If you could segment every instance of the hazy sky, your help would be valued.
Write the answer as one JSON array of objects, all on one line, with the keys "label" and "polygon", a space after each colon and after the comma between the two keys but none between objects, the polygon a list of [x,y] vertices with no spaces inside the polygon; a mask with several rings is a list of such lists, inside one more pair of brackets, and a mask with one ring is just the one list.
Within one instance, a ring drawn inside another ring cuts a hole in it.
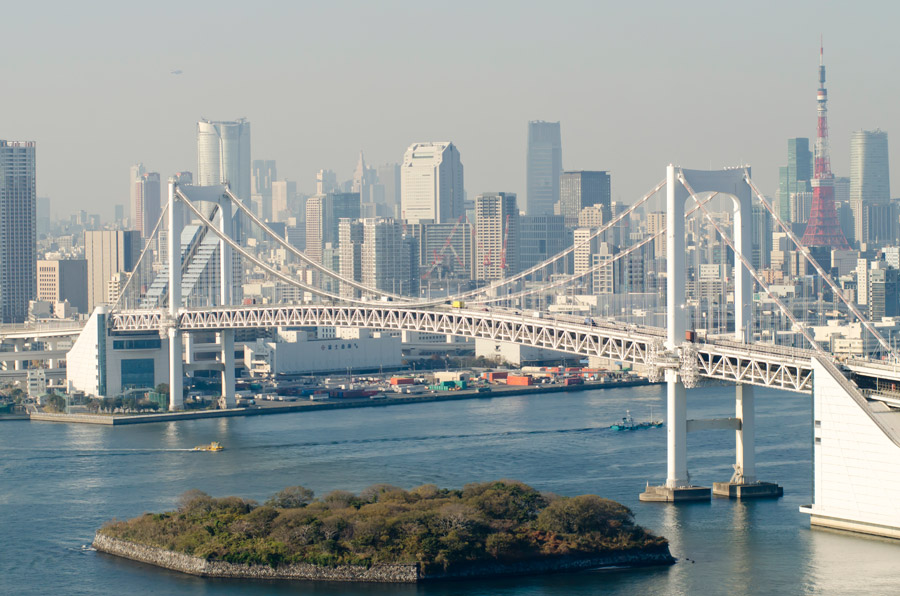
[{"label": "hazy sky", "polygon": [[819,34],[824,34],[834,174],[849,175],[849,137],[852,130],[878,128],[889,131],[894,196],[900,195],[898,158],[900,95],[900,8],[896,2],[549,2],[257,2],[9,2],[4,4],[4,57],[0,64],[4,90],[0,98],[0,139],[38,141],[38,195],[51,196],[54,212],[64,215],[79,209],[111,215],[114,203],[128,204],[128,166],[139,161],[166,177],[177,170],[196,170],[195,125],[200,116],[223,121],[245,116],[251,121],[253,158],[277,159],[279,177],[298,181],[300,190],[313,191],[315,170],[325,167],[350,178],[361,148],[372,165],[401,160],[406,147],[414,141],[451,140],[460,148],[469,196],[492,189],[525,193],[526,122],[534,119],[561,120],[564,168],[611,170],[614,199],[630,203],[662,178],[667,162],[700,169],[748,162],[764,192],[775,194],[778,166],[786,162],[786,138],[796,136],[814,137]]}]

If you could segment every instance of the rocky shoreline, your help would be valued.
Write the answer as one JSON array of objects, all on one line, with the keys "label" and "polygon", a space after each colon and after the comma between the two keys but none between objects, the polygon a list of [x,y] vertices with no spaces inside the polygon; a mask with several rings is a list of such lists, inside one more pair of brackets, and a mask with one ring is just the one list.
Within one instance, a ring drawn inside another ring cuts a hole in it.
[{"label": "rocky shoreline", "polygon": [[640,567],[675,564],[667,545],[646,550],[634,550],[592,557],[562,556],[535,560],[506,563],[474,563],[439,573],[423,573],[418,564],[375,565],[371,567],[344,565],[329,567],[300,563],[280,566],[276,568],[264,565],[246,565],[217,561],[211,561],[161,548],[144,545],[111,537],[97,532],[92,545],[97,551],[197,576],[220,578],[305,580],[403,583],[416,583],[424,581],[500,576],[538,574],[618,567]]}]

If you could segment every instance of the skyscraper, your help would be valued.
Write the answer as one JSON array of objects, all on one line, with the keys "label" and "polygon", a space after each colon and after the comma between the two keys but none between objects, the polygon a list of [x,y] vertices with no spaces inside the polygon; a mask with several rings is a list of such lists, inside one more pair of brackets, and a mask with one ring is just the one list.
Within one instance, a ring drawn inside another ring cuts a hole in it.
[{"label": "skyscraper", "polygon": [[[207,186],[228,183],[233,194],[238,197],[247,208],[252,208],[251,197],[250,124],[245,118],[234,121],[216,121],[200,120],[197,125],[198,165],[196,180],[196,185]],[[236,224],[235,229],[236,237],[240,238],[240,228]],[[239,223],[241,218],[235,217],[234,222]]]},{"label": "skyscraper", "polygon": [[139,231],[121,231],[101,230],[99,231],[85,231],[84,236],[85,258],[87,262],[87,313],[93,312],[96,306],[107,303],[109,290],[108,286],[115,274],[132,271],[140,254],[141,235]]},{"label": "skyscraper", "polygon": [[525,213],[530,216],[554,215],[554,205],[560,200],[560,177],[562,173],[560,122],[529,121],[526,171],[527,169],[527,189]]},{"label": "skyscraper", "polygon": [[[418,291],[418,270],[417,245],[412,238],[404,234],[401,223],[391,218],[366,218],[361,220],[342,219],[340,223],[340,271],[343,276],[360,282],[367,286],[388,292],[408,295]],[[358,291],[348,286],[342,287],[342,294],[349,296],[358,295]]]},{"label": "skyscraper", "polygon": [[297,189],[296,182],[285,180],[272,182],[272,221],[284,221],[291,216],[291,212],[297,193]]},{"label": "skyscraper", "polygon": [[401,217],[412,223],[445,223],[454,222],[464,214],[464,175],[459,152],[452,142],[413,143],[406,151],[401,169]]},{"label": "skyscraper", "polygon": [[850,154],[850,200],[860,200],[866,203],[888,203],[890,199],[890,186],[887,132],[879,130],[862,130],[852,132]]},{"label": "skyscraper", "polygon": [[608,171],[571,171],[561,173],[559,186],[560,215],[564,216],[566,227],[577,227],[579,216],[583,208],[595,205],[602,205],[604,221],[609,221],[610,217],[611,191],[610,178]]},{"label": "skyscraper", "polygon": [[23,323],[27,317],[29,301],[36,297],[36,222],[35,143],[30,141],[10,141],[0,140],[0,323]]},{"label": "skyscraper", "polygon": [[475,254],[474,278],[485,280],[501,279],[513,275],[519,271],[520,239],[519,211],[517,205],[515,193],[499,193],[485,193],[476,197],[475,204],[476,232],[477,236]]},{"label": "skyscraper", "polygon": [[142,173],[134,182],[134,189],[133,193],[134,201],[133,208],[135,219],[135,227],[145,240],[149,237],[157,223],[161,213],[161,193],[160,174],[155,172]]},{"label": "skyscraper", "polygon": [[337,250],[340,241],[339,226],[341,219],[358,219],[360,215],[360,202],[358,193],[329,193],[324,195],[318,195],[308,198],[306,205],[306,255],[313,259],[329,267],[330,263],[324,263],[324,247],[330,243]]},{"label": "skyscraper", "polygon": [[137,204],[137,192],[138,188],[137,183],[146,170],[142,162],[132,165],[129,169],[129,207],[131,210],[131,225],[134,225],[137,220],[137,215],[135,212],[135,207]]},{"label": "skyscraper", "polygon": [[377,167],[378,182],[385,188],[383,194],[385,203],[390,206],[399,206],[401,199],[401,186],[400,165],[395,163],[390,163]]},{"label": "skyscraper", "polygon": [[276,162],[273,160],[253,160],[251,168],[251,179],[250,198],[252,203],[257,206],[256,211],[257,216],[266,221],[273,221],[272,194],[272,184],[277,179]]},{"label": "skyscraper", "polygon": [[350,190],[355,193],[359,193],[361,203],[368,203],[375,202],[376,196],[374,189],[377,179],[376,171],[366,165],[363,152],[364,151],[360,150],[358,161],[354,173]]},{"label": "skyscraper", "polygon": [[791,219],[791,203],[793,195],[800,192],[812,192],[811,181],[813,177],[813,156],[809,148],[809,138],[790,138],[788,142],[788,164],[779,169],[779,185],[777,197],[779,217],[784,221],[796,221]]}]

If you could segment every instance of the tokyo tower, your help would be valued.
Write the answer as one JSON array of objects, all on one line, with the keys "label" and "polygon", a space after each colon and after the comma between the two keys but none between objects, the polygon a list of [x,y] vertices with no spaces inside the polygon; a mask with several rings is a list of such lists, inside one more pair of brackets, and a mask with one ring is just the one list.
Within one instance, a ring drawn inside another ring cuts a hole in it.
[{"label": "tokyo tower", "polygon": [[828,140],[827,113],[827,92],[825,86],[825,69],[823,57],[823,48],[820,44],[819,86],[817,94],[817,108],[818,118],[814,160],[813,197],[810,214],[805,232],[801,240],[802,244],[807,247],[827,247],[835,249],[848,249],[849,245],[843,233],[838,220],[834,203],[834,177],[831,171]]}]

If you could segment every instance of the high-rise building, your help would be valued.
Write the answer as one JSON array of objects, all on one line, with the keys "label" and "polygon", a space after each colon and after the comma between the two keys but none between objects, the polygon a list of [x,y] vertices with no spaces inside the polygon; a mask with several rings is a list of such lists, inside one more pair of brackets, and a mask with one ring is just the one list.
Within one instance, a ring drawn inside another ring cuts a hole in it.
[{"label": "high-rise building", "polygon": [[528,125],[528,137],[526,170],[527,180],[525,213],[530,216],[553,215],[555,206],[560,200],[560,178],[562,170],[560,122],[530,121]]},{"label": "high-rise building", "polygon": [[140,254],[141,237],[140,232],[135,230],[127,231],[101,230],[97,231],[84,231],[84,252],[87,263],[87,312],[93,312],[95,306],[107,303],[108,284],[116,273],[132,271]]},{"label": "high-rise building", "polygon": [[[647,233],[652,236],[664,230],[666,226],[666,213],[663,211],[651,212],[647,214]],[[653,254],[655,259],[665,259],[667,255],[667,250],[666,235],[663,233],[653,241],[654,247]]]},{"label": "high-rise building", "polygon": [[[589,288],[593,287],[593,276],[588,272],[593,266],[593,255],[598,254],[599,249],[601,242],[599,236],[594,236],[596,230],[591,228],[576,228],[573,232],[573,263],[574,265],[573,274],[582,276],[581,284]],[[601,293],[613,293],[611,292],[598,292]]]},{"label": "high-rise building", "polygon": [[255,208],[256,215],[265,221],[273,221],[273,209],[272,205],[273,197],[273,183],[277,177],[276,162],[273,160],[253,160],[251,167],[251,178],[250,193],[251,201]]},{"label": "high-rise building", "polygon": [[36,297],[36,218],[35,143],[30,141],[10,141],[0,140],[0,323],[22,323],[27,319],[29,301]]},{"label": "high-rise building", "polygon": [[311,258],[328,266],[324,259],[324,250],[327,244],[338,250],[340,241],[339,226],[341,219],[359,219],[360,215],[359,193],[329,193],[324,195],[318,195],[308,198],[306,205],[306,254]]},{"label": "high-rise building", "polygon": [[134,182],[134,203],[133,207],[135,219],[135,227],[140,233],[143,239],[147,239],[151,234],[159,219],[161,212],[161,189],[160,174],[155,172],[142,173]]},{"label": "high-rise building", "polygon": [[866,203],[888,203],[890,199],[890,186],[887,132],[879,130],[862,130],[852,132],[850,154],[850,200],[860,200]]},{"label": "high-rise building", "polygon": [[146,171],[143,163],[138,163],[133,165],[129,169],[129,207],[131,210],[131,225],[134,225],[137,220],[137,215],[135,212],[135,208],[138,202],[137,200],[138,182]]},{"label": "high-rise building", "polygon": [[401,169],[401,217],[411,223],[444,223],[455,222],[457,218],[464,214],[464,183],[463,168],[458,150],[452,142],[413,143],[406,151]]},{"label": "high-rise building", "polygon": [[[207,186],[228,183],[232,193],[248,208],[252,208],[251,195],[251,164],[250,155],[251,147],[250,124],[245,118],[234,121],[211,121],[203,119],[197,125],[198,161],[196,184],[200,186]],[[239,222],[240,218],[233,218],[235,225],[234,232],[236,239],[241,237]]]},{"label": "high-rise building", "polygon": [[582,209],[594,205],[602,205],[604,219],[608,222],[610,215],[611,193],[610,176],[607,171],[568,171],[562,173],[559,183],[559,214],[565,218],[565,224],[569,227],[575,227],[579,225],[578,219]]},{"label": "high-rise building", "polygon": [[770,254],[772,250],[772,228],[771,215],[767,209],[758,203],[754,203],[752,210],[752,221],[751,225],[752,243],[752,257],[751,262],[756,270],[768,268],[770,261]]},{"label": "high-rise building", "polygon": [[284,180],[272,182],[272,200],[271,204],[272,214],[272,221],[284,221],[291,216],[291,209],[297,194],[297,187],[296,182]]},{"label": "high-rise building", "polygon": [[339,186],[336,173],[330,170],[321,169],[317,171],[316,178],[316,195],[324,195],[328,193],[339,191]]},{"label": "high-rise building", "polygon": [[898,270],[888,266],[883,260],[872,262],[866,276],[867,290],[868,320],[875,322],[881,321],[882,317],[892,317],[900,315],[900,303],[898,299],[900,287],[900,279],[898,279]]},{"label": "high-rise building", "polygon": [[377,172],[378,182],[384,187],[383,195],[385,204],[395,208],[400,205],[401,199],[401,169],[399,164],[393,163],[389,163],[378,167]]},{"label": "high-rise building", "polygon": [[375,187],[377,182],[377,174],[375,169],[368,167],[365,162],[363,151],[361,149],[351,184],[351,192],[359,193],[361,203],[368,203],[377,202],[378,194]]},{"label": "high-rise building", "polygon": [[323,256],[322,252],[324,245],[323,238],[326,195],[316,195],[308,198],[305,207],[305,253],[311,259],[321,264]]},{"label": "high-rise building", "polygon": [[[400,222],[390,218],[367,218],[359,220],[344,219],[340,221],[340,271],[342,276],[358,281],[369,287],[392,293],[408,295],[418,293],[418,267],[411,268],[412,263],[417,263],[417,244],[412,237],[406,235]],[[351,296],[357,294],[356,290],[342,287],[342,294]]]},{"label": "high-rise building", "polygon": [[472,226],[468,222],[460,221],[455,223],[437,224],[410,224],[408,229],[418,240],[419,249],[418,262],[423,278],[438,279],[446,278],[471,279],[472,261]]},{"label": "high-rise building", "polygon": [[489,280],[501,279],[513,275],[519,271],[520,223],[515,193],[485,193],[477,196],[475,202],[476,249],[475,256],[474,279]]},{"label": "high-rise building", "polygon": [[791,201],[794,194],[800,192],[811,192],[811,181],[813,177],[813,155],[809,148],[809,138],[790,138],[788,142],[788,164],[779,169],[779,185],[777,199],[779,217],[784,221],[796,221],[791,219]]},{"label": "high-rise building", "polygon": [[81,313],[87,313],[87,261],[83,259],[68,259],[64,260],[37,260],[37,299],[54,303],[68,300],[69,304]]},{"label": "high-rise building", "polygon": [[890,199],[888,149],[887,133],[879,130],[871,131],[860,130],[853,133],[851,137],[851,173],[849,187],[849,201],[853,215],[853,240],[858,243],[878,243],[893,242],[896,236],[896,227],[889,205]]},{"label": "high-rise building", "polygon": [[[520,249],[519,266],[521,271],[532,267],[563,251],[572,244],[572,230],[566,228],[563,216],[557,215],[549,215],[545,216],[520,216]],[[547,276],[555,272],[560,273],[568,270],[554,270],[550,268],[535,273]],[[565,261],[562,267],[566,266]]]}]

